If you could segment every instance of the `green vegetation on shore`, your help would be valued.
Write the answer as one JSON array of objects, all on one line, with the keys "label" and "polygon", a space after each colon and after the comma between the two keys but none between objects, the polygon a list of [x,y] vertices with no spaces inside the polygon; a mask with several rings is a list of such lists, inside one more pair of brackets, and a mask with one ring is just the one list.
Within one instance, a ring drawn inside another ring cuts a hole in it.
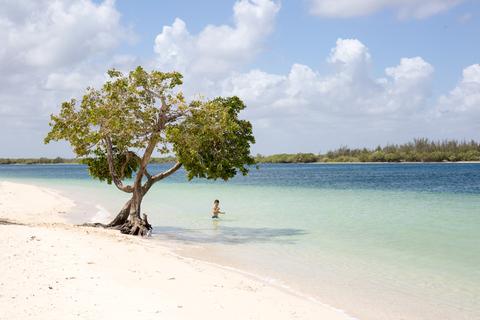
[{"label": "green vegetation on shore", "polygon": [[58,157],[54,158],[50,158],[43,157],[39,158],[0,158],[0,164],[24,164],[28,165],[35,164],[64,164],[79,163],[79,161],[75,159],[70,159]]},{"label": "green vegetation on shore", "polygon": [[[305,153],[289,154],[278,154],[266,156],[261,155],[257,155],[255,159],[257,163],[303,163],[326,162],[433,162],[480,161],[480,143],[474,141],[466,142],[467,141],[460,142],[455,140],[433,141],[423,139],[416,139],[411,142],[399,145],[393,144],[388,145],[371,149],[364,148],[360,149],[351,149],[347,147],[342,147],[336,150],[330,151],[324,154]],[[80,163],[75,159],[67,159],[58,157],[53,159],[46,158],[32,159],[0,159],[0,164],[47,164],[70,163]],[[175,157],[164,157],[160,158],[152,158],[150,163],[170,163],[175,161]]]},{"label": "green vegetation on shore", "polygon": [[[62,157],[50,158],[42,157],[40,158],[0,158],[0,165],[17,164],[31,165],[34,164],[78,164],[82,163],[81,160],[73,158],[60,158]],[[170,163],[175,162],[175,157],[162,157],[160,158],[152,158],[150,163]]]},{"label": "green vegetation on shore", "polygon": [[351,149],[347,147],[342,147],[334,151],[330,151],[325,154],[302,153],[294,154],[279,154],[268,156],[257,155],[256,160],[259,163],[301,163],[324,162],[441,162],[448,161],[452,162],[461,161],[480,161],[480,143],[474,141],[466,142],[467,141],[460,142],[455,140],[433,141],[424,138],[420,138],[408,143],[399,145],[395,144],[391,144],[373,149],[361,148],[363,149]]}]

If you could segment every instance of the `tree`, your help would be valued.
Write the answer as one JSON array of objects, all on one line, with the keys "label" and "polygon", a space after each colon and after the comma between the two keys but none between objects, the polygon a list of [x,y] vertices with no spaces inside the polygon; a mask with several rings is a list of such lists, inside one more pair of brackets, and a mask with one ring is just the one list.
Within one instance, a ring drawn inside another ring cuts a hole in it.
[{"label": "tree", "polygon": [[[78,102],[74,99],[62,103],[59,115],[51,115],[51,130],[45,138],[45,144],[54,141],[65,140],[69,142],[78,158],[87,165],[91,176],[109,184],[113,182],[118,189],[132,195],[130,199],[110,223],[102,226],[120,229],[124,233],[139,235],[146,235],[151,228],[146,216],[141,214],[142,199],[154,184],[176,172],[183,166],[187,173],[188,179],[200,178],[229,180],[239,172],[246,176],[249,166],[255,161],[250,155],[250,145],[255,143],[250,122],[239,119],[239,113],[246,107],[238,97],[220,97],[210,100],[197,100],[187,103],[179,87],[182,83],[182,75],[176,71],[167,73],[156,71],[146,72],[142,67],[138,67],[127,75],[113,69],[108,71],[109,79],[101,89],[87,88],[82,100]],[[149,171],[149,163],[155,151],[164,154],[175,155],[176,163],[165,172],[153,173]],[[129,185],[125,183],[132,177],[134,181]]]}]

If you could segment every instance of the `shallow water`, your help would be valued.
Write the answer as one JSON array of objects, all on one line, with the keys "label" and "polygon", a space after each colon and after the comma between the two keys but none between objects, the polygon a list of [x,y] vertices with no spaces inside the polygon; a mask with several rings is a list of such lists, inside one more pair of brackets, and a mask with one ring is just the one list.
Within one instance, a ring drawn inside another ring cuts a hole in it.
[{"label": "shallow water", "polygon": [[[362,319],[480,319],[480,164],[353,164],[302,165],[262,165],[247,177],[238,177],[228,182],[186,181],[182,171],[154,187],[144,200],[144,208],[155,227],[155,236],[183,248],[184,253],[249,271],[312,296]],[[128,198],[114,187],[91,181],[83,165],[59,165],[49,166],[33,165],[29,166],[0,166],[0,179],[30,182],[63,189],[65,194],[76,199],[78,204],[74,218],[79,221],[86,219],[85,212],[98,219],[111,212],[115,213]],[[211,202],[220,198],[222,209],[228,213],[217,223],[210,220]],[[157,165],[152,171],[165,169],[166,165]]]}]

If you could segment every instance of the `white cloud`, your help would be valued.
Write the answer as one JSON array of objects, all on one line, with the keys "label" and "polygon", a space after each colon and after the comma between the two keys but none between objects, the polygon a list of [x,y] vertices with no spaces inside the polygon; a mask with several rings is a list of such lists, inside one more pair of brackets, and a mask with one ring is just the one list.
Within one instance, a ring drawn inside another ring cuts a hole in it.
[{"label": "white cloud", "polygon": [[[265,153],[310,151],[318,152],[320,147],[323,151],[343,145],[358,146],[373,146],[386,143],[401,143],[417,137],[428,137],[432,139],[462,139],[479,138],[480,96],[480,65],[473,65],[465,68],[462,79],[456,87],[438,100],[431,96],[431,84],[434,71],[434,67],[420,57],[402,58],[397,66],[386,68],[384,77],[372,77],[368,65],[373,64],[373,59],[361,59],[367,57],[368,49],[356,40],[340,40],[327,60],[333,68],[331,73],[320,73],[305,65],[294,64],[287,74],[271,74],[257,69],[246,73],[235,73],[221,82],[221,91],[214,94],[230,95],[234,94],[239,96],[249,105],[244,116],[253,121],[257,142],[255,149]],[[339,65],[337,60],[333,58],[337,52],[342,52],[349,47],[364,49],[349,51],[348,58]],[[364,70],[361,72],[352,72],[352,70]]]},{"label": "white cloud", "polygon": [[0,14],[0,29],[5,30],[0,36],[0,41],[4,49],[2,52],[0,68],[17,68],[21,67],[46,68],[68,66],[82,61],[87,57],[105,52],[116,46],[119,42],[128,32],[119,24],[120,16],[116,10],[113,1],[106,1],[98,5],[86,0],[52,1],[40,0],[38,1],[2,1],[2,10]]},{"label": "white cloud", "polygon": [[[367,144],[383,142],[399,142],[420,136],[440,137],[441,132],[435,130],[439,119],[432,116],[433,102],[431,90],[434,67],[421,57],[400,58],[398,65],[385,68],[383,77],[374,76],[374,60],[368,48],[359,39],[338,39],[326,60],[331,72],[320,72],[306,65],[295,63],[287,74],[275,74],[256,69],[245,71],[244,67],[255,57],[273,27],[278,7],[271,1],[240,1],[234,8],[235,22],[233,26],[207,26],[198,34],[191,34],[182,20],[178,19],[170,26],[165,27],[155,40],[156,66],[165,70],[174,69],[184,72],[187,94],[199,93],[204,96],[229,95],[239,95],[249,106],[243,115],[253,121],[258,143],[256,148],[270,152],[312,150],[317,136],[326,137],[336,141],[328,147],[335,147],[342,143]],[[341,8],[366,14],[388,7],[396,9],[402,17],[413,16],[418,18],[430,15],[453,6],[457,2],[427,1],[420,2],[412,0],[393,2],[366,1]],[[245,5],[245,15],[239,17],[239,4]],[[341,6],[343,2],[339,0],[331,4]],[[449,136],[458,137],[450,131]]]},{"label": "white cloud", "polygon": [[[2,1],[0,15],[0,42],[2,46],[0,53],[0,71],[9,75],[0,81],[4,85],[14,87],[20,86],[29,87],[27,91],[36,90],[39,95],[42,89],[53,89],[52,84],[60,84],[64,74],[66,83],[61,85],[72,87],[73,82],[84,84],[80,79],[88,79],[87,75],[77,73],[81,70],[87,72],[98,61],[129,36],[130,32],[120,24],[120,15],[116,10],[113,1],[108,0],[99,4],[86,0],[50,1],[46,0],[32,1],[16,1]],[[9,90],[3,90],[1,94],[9,94]]]},{"label": "white cloud", "polygon": [[451,115],[452,113],[456,115],[461,114],[471,115],[480,116],[480,64],[475,64],[465,68],[463,71],[463,77],[456,87],[447,94],[440,97],[439,100],[438,111],[443,114],[447,114]]},{"label": "white cloud", "polygon": [[273,30],[275,17],[281,6],[270,0],[241,0],[236,2],[233,8],[234,14],[234,25],[207,26],[197,35],[190,34],[184,21],[177,18],[171,26],[165,26],[160,34],[156,37],[154,49],[157,55],[157,66],[164,69],[172,68],[188,74],[197,74],[213,76],[225,74],[240,67],[254,58],[261,49],[265,39]]},{"label": "white cloud", "polygon": [[399,65],[395,67],[387,68],[385,72],[392,80],[386,88],[386,98],[385,100],[387,107],[392,107],[391,110],[402,110],[405,112],[418,112],[426,107],[427,100],[430,94],[431,79],[434,69],[431,65],[420,57],[402,58]]},{"label": "white cloud", "polygon": [[[57,155],[59,150],[66,151],[50,144],[47,149],[40,143],[48,127],[48,115],[57,110],[59,102],[79,95],[87,85],[99,85],[105,80],[104,71],[112,65],[125,71],[141,64],[162,70],[178,70],[185,74],[185,89],[187,94],[198,93],[208,97],[219,95],[238,95],[249,105],[244,115],[253,122],[258,143],[254,149],[265,153],[276,152],[318,151],[342,145],[370,145],[388,142],[401,142],[418,136],[463,138],[472,136],[472,123],[477,120],[480,113],[480,65],[472,65],[464,70],[463,77],[456,87],[435,102],[431,95],[431,85],[434,67],[420,57],[400,58],[398,65],[386,68],[382,76],[374,75],[375,56],[359,39],[339,39],[324,60],[329,70],[321,72],[307,65],[294,63],[286,74],[272,74],[259,69],[248,70],[249,64],[265,46],[268,36],[272,32],[280,4],[270,0],[241,0],[236,2],[233,9],[233,23],[229,25],[208,25],[195,35],[189,31],[185,22],[177,18],[171,26],[165,26],[155,39],[154,54],[151,60],[141,63],[137,57],[119,54],[114,51],[119,44],[130,39],[131,32],[123,26],[113,0],[97,4],[91,0],[39,1],[15,0],[10,1],[0,0],[0,42],[0,69],[3,75],[0,79],[0,129],[1,156]],[[455,5],[457,1],[426,0],[380,1],[371,0],[352,2],[338,0],[330,3],[331,16],[337,16],[336,10],[347,16],[371,13],[386,8],[397,10],[401,16],[425,17]],[[461,124],[453,124],[447,119],[460,118]],[[436,117],[432,116],[434,110],[439,111]]]},{"label": "white cloud", "polygon": [[103,81],[105,71],[112,63],[112,52],[121,42],[131,40],[132,32],[121,24],[120,15],[112,0],[96,3],[90,0],[75,0],[57,1],[39,0],[35,1],[19,0],[0,0],[0,71],[3,75],[0,79],[0,126],[10,137],[15,136],[17,141],[9,140],[5,142],[3,150],[9,156],[32,152],[30,149],[25,149],[24,145],[31,144],[32,139],[39,139],[36,148],[42,148],[42,136],[46,131],[50,113],[56,111],[60,102],[80,94],[85,87]]},{"label": "white cloud", "polygon": [[317,15],[327,17],[337,17],[344,18],[368,15],[386,9],[391,9],[395,10],[400,18],[409,18],[411,17],[421,19],[443,12],[463,2],[463,0],[310,0],[311,6],[311,13]]},{"label": "white cloud", "polygon": [[419,57],[411,58],[403,58],[398,66],[387,68],[385,72],[386,78],[376,78],[371,75],[371,57],[367,47],[356,39],[339,39],[326,60],[333,68],[333,73],[322,75],[307,66],[295,63],[287,75],[275,75],[256,70],[245,73],[236,73],[222,82],[222,94],[228,95],[235,94],[245,99],[251,107],[252,113],[259,117],[270,117],[273,113],[278,116],[282,113],[289,116],[293,114],[309,115],[310,120],[332,115],[343,116],[379,115],[384,116],[403,116],[408,115],[421,109],[430,95],[430,86],[433,68],[430,64]]},{"label": "white cloud", "polygon": [[350,67],[354,67],[365,64],[370,63],[371,58],[370,54],[367,49],[363,43],[356,39],[338,39],[334,48],[332,48],[330,57],[328,59],[329,62],[342,66]]}]

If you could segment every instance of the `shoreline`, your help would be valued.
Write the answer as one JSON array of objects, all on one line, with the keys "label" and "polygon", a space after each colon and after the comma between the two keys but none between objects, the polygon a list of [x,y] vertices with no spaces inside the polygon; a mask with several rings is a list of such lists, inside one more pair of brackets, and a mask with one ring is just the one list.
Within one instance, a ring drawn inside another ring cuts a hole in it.
[{"label": "shoreline", "polygon": [[333,162],[313,162],[310,164],[393,164],[445,164],[480,164],[480,161],[448,161],[428,162],[423,162],[419,161],[415,162],[408,161],[398,162],[337,162],[331,161]]},{"label": "shoreline", "polygon": [[255,281],[261,282],[264,285],[273,287],[288,294],[314,303],[322,306],[345,317],[346,320],[359,320],[359,319],[347,313],[345,310],[332,306],[321,301],[315,297],[299,290],[294,289],[290,286],[284,283],[279,279],[262,276],[258,274],[243,270],[242,269],[226,265],[196,256],[182,255],[175,250],[170,248],[168,249],[173,250],[169,253],[180,258],[195,261],[199,261],[205,264],[244,276]]},{"label": "shoreline", "polygon": [[[130,286],[134,286],[139,297],[134,298],[135,306],[142,305],[142,310],[122,310],[117,316],[120,320],[137,314],[157,319],[159,314],[174,319],[190,319],[194,317],[218,319],[223,318],[254,319],[272,318],[281,319],[354,319],[342,311],[288,288],[269,282],[260,276],[219,264],[178,254],[175,249],[160,241],[126,236],[112,230],[75,226],[68,223],[68,211],[74,207],[74,202],[54,190],[27,184],[0,182],[0,219],[9,220],[8,224],[0,223],[1,252],[6,262],[0,269],[9,281],[3,281],[0,285],[0,309],[5,311],[5,315],[18,316],[19,309],[24,310],[23,319],[45,319],[57,317],[61,314],[68,315],[75,308],[84,319],[95,319],[105,311],[97,306],[119,302],[107,299],[101,294],[94,294],[97,287],[102,284],[101,293],[107,294],[113,287],[118,300],[132,300]],[[171,288],[172,278],[159,278],[156,273],[162,273],[165,269],[178,270],[174,279],[189,278],[182,285]],[[29,296],[34,285],[41,281],[40,277],[57,282]],[[81,285],[72,287],[67,278],[72,276],[62,277],[69,273],[76,273],[85,278]],[[151,298],[158,294],[178,299],[163,304]],[[70,296],[59,293],[52,298],[50,289],[60,287],[68,288]],[[111,272],[119,273],[120,281],[101,281],[97,279],[109,278]],[[137,274],[149,274],[149,280],[139,280]],[[139,264],[134,261],[149,257],[149,263]],[[46,308],[49,303],[54,306],[68,305],[62,309]],[[84,256],[95,255],[85,265]],[[92,305],[86,302],[93,298],[98,304]],[[106,254],[116,252],[112,257],[114,264]],[[124,256],[126,260],[114,259],[117,255]],[[91,264],[96,268],[95,272],[88,271]],[[18,270],[17,266],[25,266],[24,270]],[[108,317],[114,316],[109,309]],[[259,304],[253,308],[245,306]],[[25,276],[30,280],[25,283]],[[126,280],[130,285],[124,286]],[[22,296],[26,301],[20,302]],[[77,267],[83,263],[84,267]],[[24,255],[17,254],[23,251]]]},{"label": "shoreline", "polygon": [[[280,164],[284,165],[297,164],[393,164],[391,165],[398,164],[480,164],[480,161],[406,161],[390,162],[386,161],[380,162],[379,161],[373,162],[372,161],[368,162],[354,161],[350,162],[334,161],[327,161],[323,162],[322,161],[318,162],[259,162],[254,165],[271,164]],[[48,166],[71,165],[78,165],[80,166],[85,164],[77,162],[72,163],[14,163],[4,164],[0,163],[0,166],[32,166],[36,165],[41,166]],[[150,163],[154,165],[165,164],[169,164],[174,162],[162,162],[158,163]]]},{"label": "shoreline", "polygon": [[410,162],[406,161],[402,162],[338,162],[332,161],[330,162],[308,162],[286,163],[274,163],[270,162],[258,163],[261,164],[282,164],[286,165],[293,164],[331,164],[336,165],[347,164],[351,164],[360,165],[364,164],[368,165],[372,164],[385,165],[398,165],[407,164],[405,165],[414,164],[421,164],[419,165],[426,164],[424,165],[433,164],[480,164],[480,161],[452,161],[430,162],[420,162],[422,161],[414,162]]}]

